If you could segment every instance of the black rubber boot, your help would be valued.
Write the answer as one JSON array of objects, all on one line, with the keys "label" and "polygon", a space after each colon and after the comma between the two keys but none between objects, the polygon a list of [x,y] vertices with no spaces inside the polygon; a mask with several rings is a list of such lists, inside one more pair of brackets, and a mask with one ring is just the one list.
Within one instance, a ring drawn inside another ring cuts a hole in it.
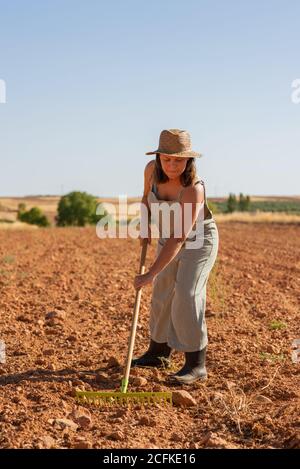
[{"label": "black rubber boot", "polygon": [[131,367],[154,367],[161,368],[166,367],[167,369],[170,365],[170,360],[169,360],[171,353],[172,349],[168,345],[167,343],[158,343],[151,339],[150,344],[148,349],[142,356],[138,358],[134,358],[131,363]]},{"label": "black rubber boot", "polygon": [[207,373],[205,365],[206,351],[206,347],[200,351],[190,352],[185,352],[185,363],[183,367],[176,373],[169,377],[174,381],[179,382],[183,384],[190,384],[198,380],[202,380],[207,378]]}]

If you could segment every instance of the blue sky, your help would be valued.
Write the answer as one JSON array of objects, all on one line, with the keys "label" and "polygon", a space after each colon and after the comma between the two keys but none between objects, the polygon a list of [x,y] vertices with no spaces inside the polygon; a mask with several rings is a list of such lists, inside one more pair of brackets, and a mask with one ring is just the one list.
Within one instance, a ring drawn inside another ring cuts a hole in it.
[{"label": "blue sky", "polygon": [[296,0],[265,0],[248,2],[237,0],[154,0],[150,2],[133,0],[87,1],[70,0],[32,1],[0,1],[0,78],[6,82],[6,104],[0,104],[0,195],[60,194],[75,190],[84,190],[99,196],[141,196],[143,188],[143,168],[150,158],[144,152],[157,149],[160,131],[166,128],[186,128],[191,134],[194,149],[203,153],[204,157],[197,160],[198,174],[205,180],[208,196],[223,196],[230,192],[263,195],[299,195],[300,154],[300,106],[291,102],[291,82],[300,76],[300,2]]}]

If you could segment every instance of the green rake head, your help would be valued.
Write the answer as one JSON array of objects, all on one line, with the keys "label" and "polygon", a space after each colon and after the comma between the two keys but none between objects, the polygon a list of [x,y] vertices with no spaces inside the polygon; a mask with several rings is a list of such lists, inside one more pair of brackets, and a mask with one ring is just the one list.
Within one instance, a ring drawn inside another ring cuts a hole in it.
[{"label": "green rake head", "polygon": [[100,392],[80,391],[76,391],[76,401],[80,403],[86,403],[93,404],[99,406],[107,406],[116,404],[120,405],[135,404],[148,404],[152,405],[157,404],[168,405],[168,404],[172,405],[172,392],[131,392],[127,393],[121,392]]}]

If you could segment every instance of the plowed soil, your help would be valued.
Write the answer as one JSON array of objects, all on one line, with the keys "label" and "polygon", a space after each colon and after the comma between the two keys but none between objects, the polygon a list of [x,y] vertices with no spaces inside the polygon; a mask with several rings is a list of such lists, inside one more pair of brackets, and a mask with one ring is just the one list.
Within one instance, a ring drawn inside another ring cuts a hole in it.
[{"label": "plowed soil", "polygon": [[[188,386],[172,386],[168,380],[168,370],[146,369],[132,369],[130,391],[187,390],[195,401],[193,406],[151,406],[145,408],[136,404],[126,408],[117,405],[103,408],[90,405],[75,406],[74,389],[99,390],[119,390],[126,353],[135,296],[133,280],[138,271],[140,252],[139,240],[129,239],[98,239],[94,228],[54,228],[29,231],[0,231],[0,339],[6,343],[6,363],[0,364],[0,448],[73,448],[77,447],[100,448],[300,448],[300,363],[293,363],[291,356],[291,342],[300,337],[299,317],[300,269],[300,226],[256,225],[237,223],[219,224],[220,244],[218,259],[209,279],[207,305],[207,321],[209,336],[207,359],[208,380]],[[135,352],[136,356],[146,350],[148,342],[148,320],[151,297],[151,285],[143,289]],[[171,372],[178,369],[183,361],[183,353],[174,352]],[[155,239],[148,249],[147,266],[154,260],[156,243]]]}]

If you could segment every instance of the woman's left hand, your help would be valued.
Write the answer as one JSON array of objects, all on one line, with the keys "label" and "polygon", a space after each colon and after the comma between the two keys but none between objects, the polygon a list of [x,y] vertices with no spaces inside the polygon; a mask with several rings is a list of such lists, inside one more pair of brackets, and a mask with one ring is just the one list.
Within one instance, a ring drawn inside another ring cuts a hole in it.
[{"label": "woman's left hand", "polygon": [[154,277],[154,275],[148,272],[144,274],[136,275],[136,276],[134,280],[134,285],[135,289],[138,289],[146,285],[151,284],[152,284]]}]

